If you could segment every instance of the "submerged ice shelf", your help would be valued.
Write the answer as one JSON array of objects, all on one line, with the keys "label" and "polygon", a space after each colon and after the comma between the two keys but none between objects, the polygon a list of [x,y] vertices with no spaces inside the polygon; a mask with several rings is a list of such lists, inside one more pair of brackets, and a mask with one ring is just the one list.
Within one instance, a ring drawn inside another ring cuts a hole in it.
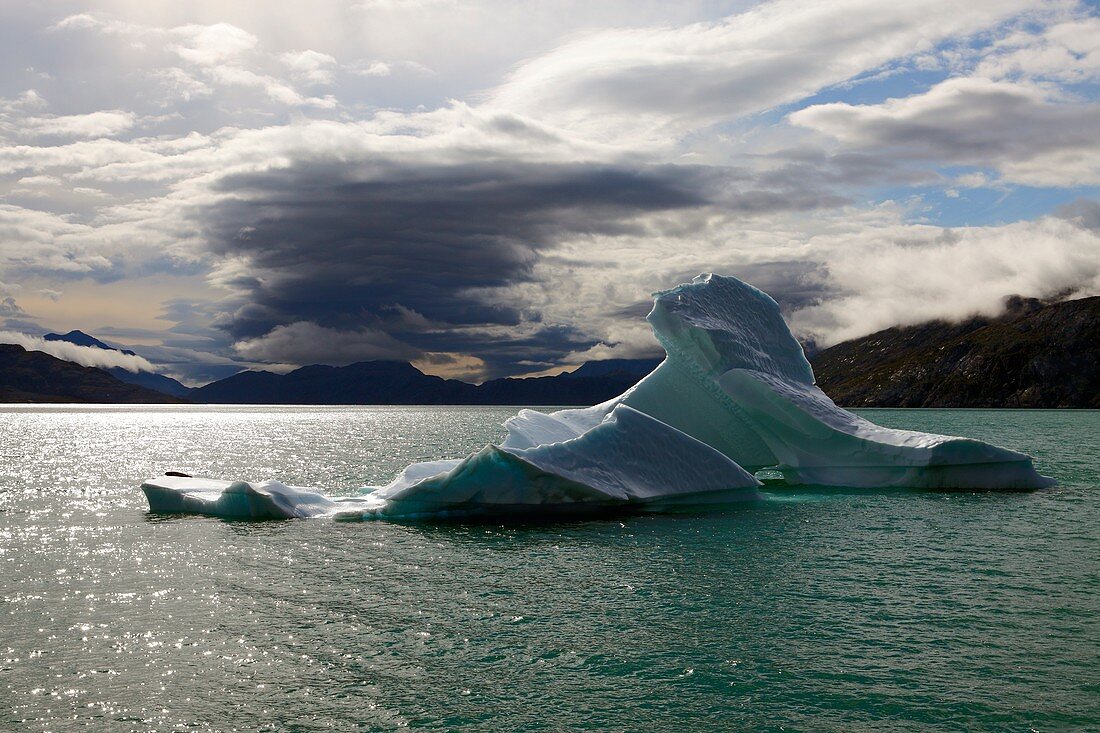
[{"label": "submerged ice shelf", "polygon": [[789,483],[833,486],[953,489],[1031,489],[1051,486],[1055,482],[1038,474],[1028,456],[976,440],[880,427],[837,406],[815,384],[811,367],[770,296],[735,278],[703,274],[691,282],[657,294],[648,320],[667,355],[661,365],[623,395],[598,406],[549,413],[525,409],[506,421],[507,439],[465,458],[412,464],[388,486],[365,488],[359,496],[337,498],[271,481],[259,484],[178,477],[153,478],[142,485],[152,511],[193,513],[246,518],[332,516],[344,518],[411,517],[576,513],[631,506],[657,510],[679,505],[756,498],[760,484],[753,472],[774,467]]}]

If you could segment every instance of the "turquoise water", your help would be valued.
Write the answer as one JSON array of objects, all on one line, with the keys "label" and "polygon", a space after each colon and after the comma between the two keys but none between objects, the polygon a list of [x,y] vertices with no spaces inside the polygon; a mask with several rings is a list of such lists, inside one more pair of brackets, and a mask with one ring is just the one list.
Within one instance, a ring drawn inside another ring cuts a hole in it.
[{"label": "turquoise water", "polygon": [[1061,487],[1034,493],[957,493],[774,489],[767,500],[706,514],[636,516],[545,525],[340,523],[324,520],[249,522],[149,516],[139,482],[169,469],[227,478],[274,478],[342,492],[385,479],[411,461],[463,454],[503,435],[499,425],[515,408],[369,408],[0,407],[0,729],[33,731],[386,730],[395,728],[495,730],[1086,730],[1100,725],[1100,411],[870,410],[861,413],[888,426],[969,435],[1028,452]]}]

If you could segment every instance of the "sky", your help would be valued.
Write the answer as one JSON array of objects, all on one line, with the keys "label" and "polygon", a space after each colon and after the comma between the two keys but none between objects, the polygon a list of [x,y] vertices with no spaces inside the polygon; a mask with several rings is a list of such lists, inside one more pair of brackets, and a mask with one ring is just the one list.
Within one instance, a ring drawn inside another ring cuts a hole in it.
[{"label": "sky", "polygon": [[154,369],[197,385],[252,367],[284,371],[303,364],[408,359],[426,372],[470,380],[551,372],[593,359],[661,354],[644,320],[652,294],[706,271],[738,276],[775,296],[797,337],[825,346],[898,324],[998,313],[1007,295],[1048,298],[1100,295],[1100,11],[1095,3],[1003,0],[899,2],[865,0],[740,2],[363,0],[296,3],[50,1],[0,4],[0,339],[30,345],[45,332],[78,329],[139,352],[125,368]]}]

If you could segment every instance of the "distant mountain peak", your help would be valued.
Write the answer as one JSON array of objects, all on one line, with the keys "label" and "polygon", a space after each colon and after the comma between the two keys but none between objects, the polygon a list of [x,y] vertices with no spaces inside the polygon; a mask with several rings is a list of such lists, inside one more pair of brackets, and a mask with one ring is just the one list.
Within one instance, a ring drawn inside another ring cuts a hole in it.
[{"label": "distant mountain peak", "polygon": [[407,362],[382,360],[355,363],[344,366],[307,365],[286,374],[247,370],[197,389],[187,397],[201,403],[272,404],[493,404],[525,405],[570,404],[581,405],[602,402],[622,392],[655,368],[660,359],[618,359],[586,363],[572,373],[540,377],[494,379],[478,385],[426,374]]},{"label": "distant mountain peak", "polygon": [[354,374],[366,376],[385,375],[426,376],[421,371],[408,362],[391,360],[375,360],[373,361],[362,361],[340,366],[317,364],[303,366],[287,374],[289,376],[304,377],[310,375],[320,375],[336,373],[349,375]]},{"label": "distant mountain peak", "polygon": [[93,336],[77,329],[74,329],[65,334],[48,333],[42,337],[47,341],[62,341],[81,346],[97,348],[112,351],[117,351],[124,354],[132,356],[137,356],[134,351],[112,347]]},{"label": "distant mountain peak", "polygon": [[107,350],[117,350],[112,347],[92,336],[80,330],[74,329],[65,334],[49,333],[43,336],[44,340],[49,341],[62,341],[81,346],[92,347]]}]

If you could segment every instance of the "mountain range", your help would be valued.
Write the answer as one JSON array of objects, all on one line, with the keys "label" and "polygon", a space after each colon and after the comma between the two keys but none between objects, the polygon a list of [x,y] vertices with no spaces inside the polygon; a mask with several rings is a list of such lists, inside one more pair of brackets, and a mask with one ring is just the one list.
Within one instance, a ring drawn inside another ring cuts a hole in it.
[{"label": "mountain range", "polygon": [[[894,327],[818,351],[810,358],[819,386],[840,405],[858,407],[1100,407],[1100,296],[1053,303],[1016,297],[1008,299],[1006,313],[996,317],[975,317],[956,323],[933,321],[913,326]],[[84,367],[5,344],[0,362],[0,401],[145,402],[189,402],[213,404],[407,404],[587,405],[601,402],[620,394],[659,364],[660,359],[616,359],[588,362],[572,372],[554,376],[494,379],[478,385],[426,374],[406,362],[384,361],[361,362],[345,366],[308,365],[285,374],[248,370],[194,389],[163,375]],[[48,334],[45,338],[98,348],[118,350],[79,330],[63,334]]]},{"label": "mountain range", "polygon": [[500,405],[551,404],[593,404],[613,397],[625,390],[654,368],[660,360],[622,360],[587,363],[573,372],[555,376],[490,380],[480,385],[425,374],[407,362],[385,361],[362,362],[340,367],[317,365],[307,366],[282,375],[264,371],[246,371],[193,390],[187,398],[198,403],[265,404],[477,404]]}]

